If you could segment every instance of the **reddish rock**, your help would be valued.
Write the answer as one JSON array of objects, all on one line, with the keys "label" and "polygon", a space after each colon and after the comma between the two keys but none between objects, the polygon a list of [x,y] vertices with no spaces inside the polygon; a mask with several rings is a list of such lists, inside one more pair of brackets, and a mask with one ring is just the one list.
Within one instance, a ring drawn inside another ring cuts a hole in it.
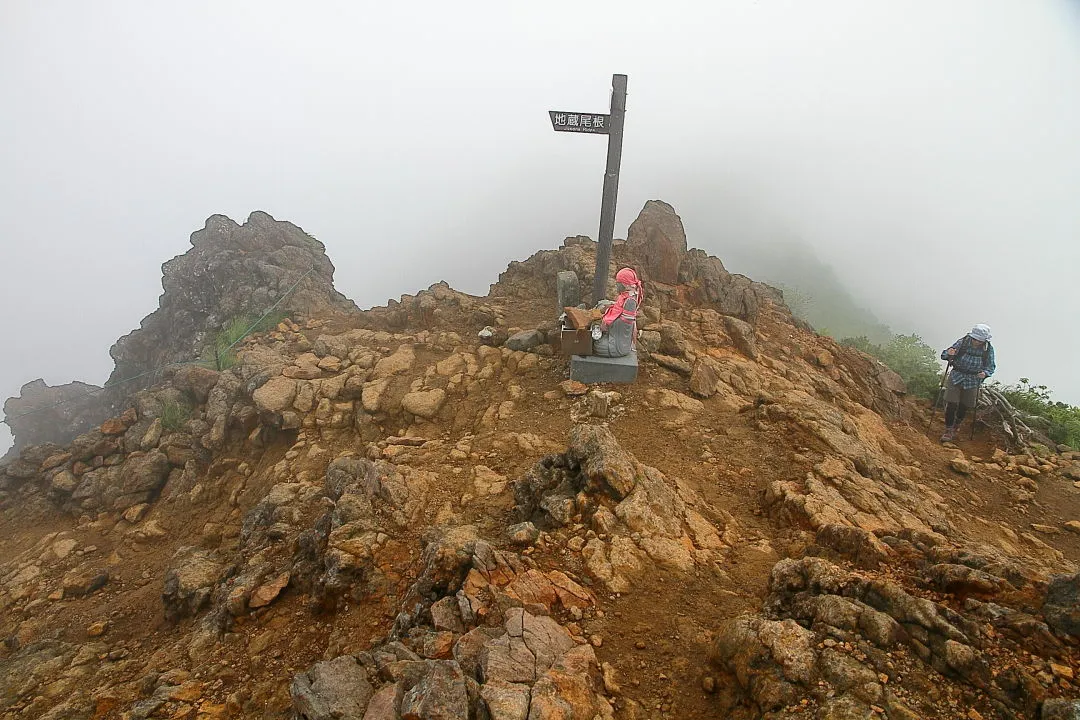
[{"label": "reddish rock", "polygon": [[447,631],[437,631],[428,633],[424,636],[422,644],[419,649],[419,653],[423,658],[445,660],[453,658],[453,648],[455,640],[454,633]]},{"label": "reddish rock", "polygon": [[288,584],[290,577],[289,573],[285,572],[272,579],[272,580],[258,587],[251,595],[248,605],[250,608],[255,609],[266,606],[276,599],[280,593]]},{"label": "reddish rock", "polygon": [[66,452],[51,455],[42,462],[40,469],[43,472],[60,466],[67,462],[71,459],[71,454]]},{"label": "reddish rock", "polygon": [[567,396],[578,396],[585,395],[588,391],[588,387],[583,383],[572,380],[567,380],[560,383],[560,387]]},{"label": "reddish rock", "polygon": [[127,427],[121,418],[117,417],[106,420],[100,427],[101,432],[105,435],[113,436],[122,434],[127,431]]}]

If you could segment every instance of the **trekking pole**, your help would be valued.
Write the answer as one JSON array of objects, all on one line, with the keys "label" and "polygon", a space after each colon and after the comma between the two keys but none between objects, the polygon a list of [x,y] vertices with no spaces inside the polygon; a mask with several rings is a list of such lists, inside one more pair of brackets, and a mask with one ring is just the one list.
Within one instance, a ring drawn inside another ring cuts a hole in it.
[{"label": "trekking pole", "polygon": [[951,358],[948,362],[940,382],[938,392],[935,397],[932,407],[931,413],[927,428],[928,432],[931,429],[938,404],[941,400],[945,386],[946,380],[951,368],[952,362]]},{"label": "trekking pole", "polygon": [[979,404],[979,400],[981,395],[981,382],[977,387],[976,400],[972,413],[973,417],[972,416],[971,432],[970,437],[973,441],[975,434],[975,428]]}]

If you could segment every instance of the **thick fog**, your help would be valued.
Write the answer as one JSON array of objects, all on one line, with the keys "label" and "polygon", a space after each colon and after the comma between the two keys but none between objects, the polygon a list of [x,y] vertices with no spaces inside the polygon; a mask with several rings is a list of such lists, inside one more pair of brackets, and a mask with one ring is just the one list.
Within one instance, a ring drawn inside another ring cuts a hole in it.
[{"label": "thick fog", "polygon": [[188,235],[216,212],[241,221],[256,208],[299,224],[324,242],[337,268],[337,287],[363,307],[445,280],[463,290],[483,294],[507,263],[576,234],[596,235],[605,148],[604,138],[552,133],[546,110],[606,111],[612,72],[629,74],[629,94],[617,236],[649,198],[664,198],[680,211],[692,243],[724,258],[794,237],[813,246],[862,302],[898,331],[917,331],[935,346],[947,345],[977,321],[993,326],[1001,380],[1027,376],[1052,386],[1060,400],[1080,402],[1076,365],[1080,258],[1080,3],[1064,1],[968,0],[889,3],[803,1],[498,3],[74,2],[0,2],[0,306],[5,310],[0,397],[12,396],[26,380],[103,382],[111,369],[108,347],[158,304],[161,263],[189,248]]}]

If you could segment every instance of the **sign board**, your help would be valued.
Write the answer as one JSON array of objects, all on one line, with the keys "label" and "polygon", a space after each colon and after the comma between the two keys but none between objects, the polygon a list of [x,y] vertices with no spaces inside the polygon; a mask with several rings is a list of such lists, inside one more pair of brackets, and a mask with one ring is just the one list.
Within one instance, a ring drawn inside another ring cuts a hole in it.
[{"label": "sign board", "polygon": [[596,134],[609,134],[611,126],[611,116],[607,114],[566,112],[562,111],[548,111],[554,131]]},{"label": "sign board", "polygon": [[612,90],[609,114],[554,111],[548,111],[554,131],[588,134],[602,134],[607,136],[608,145],[601,206],[601,213],[593,292],[593,303],[606,298],[606,285],[612,246],[621,159],[623,130],[626,105],[627,75],[615,74],[612,78]]}]

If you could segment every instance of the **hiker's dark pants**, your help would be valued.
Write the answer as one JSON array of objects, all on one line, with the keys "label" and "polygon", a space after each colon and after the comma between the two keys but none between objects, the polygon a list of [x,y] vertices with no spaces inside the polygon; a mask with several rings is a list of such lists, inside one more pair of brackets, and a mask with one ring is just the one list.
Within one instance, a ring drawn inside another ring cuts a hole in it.
[{"label": "hiker's dark pants", "polygon": [[963,421],[968,409],[975,406],[977,399],[977,388],[965,389],[948,381],[945,394],[945,421],[947,427],[958,427]]}]

